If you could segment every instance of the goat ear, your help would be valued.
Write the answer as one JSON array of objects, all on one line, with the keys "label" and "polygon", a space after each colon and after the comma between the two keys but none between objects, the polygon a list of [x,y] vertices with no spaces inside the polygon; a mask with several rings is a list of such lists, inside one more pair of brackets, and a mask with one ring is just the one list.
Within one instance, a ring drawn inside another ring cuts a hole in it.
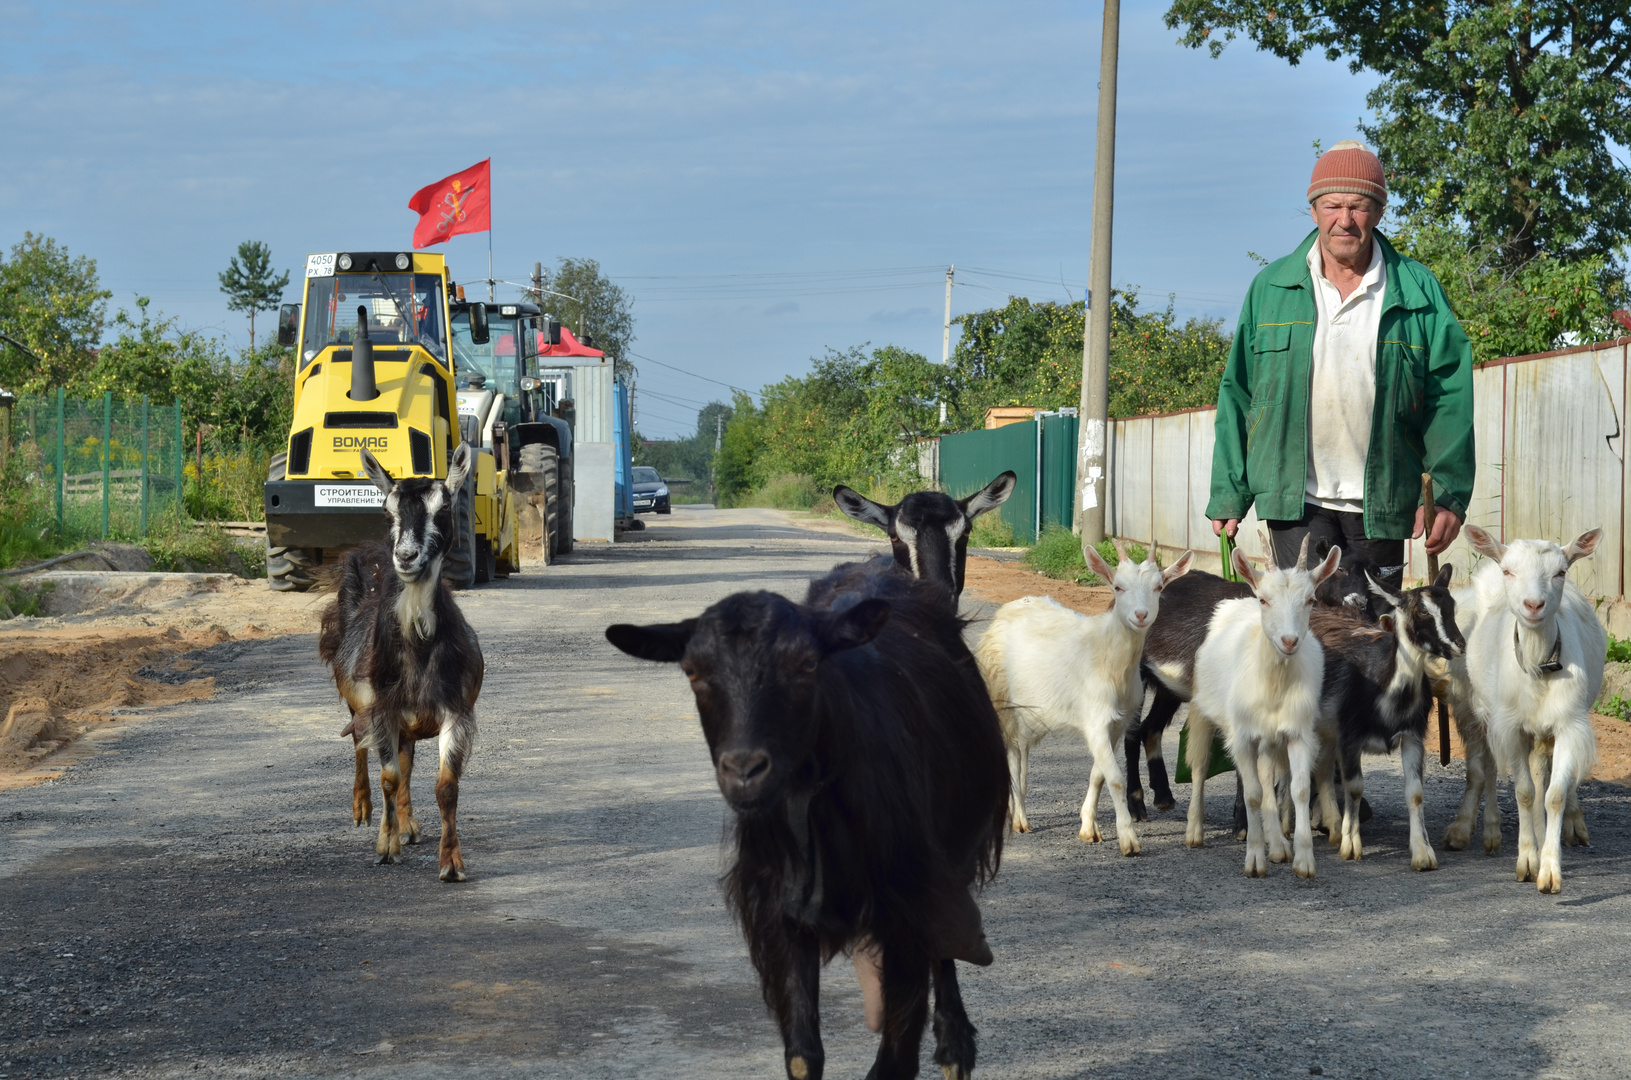
[{"label": "goat ear", "polygon": [[473,453],[468,442],[460,442],[450,460],[448,474],[444,482],[450,495],[456,496],[471,471]]},{"label": "goat ear", "polygon": [[1453,575],[1454,568],[1452,564],[1447,563],[1441,566],[1439,573],[1432,583],[1435,587],[1448,588]]},{"label": "goat ear", "polygon": [[1190,570],[1194,555],[1193,550],[1186,550],[1178,560],[1162,572],[1163,584],[1168,583],[1184,575]]},{"label": "goat ear", "polygon": [[365,474],[384,494],[389,495],[394,486],[394,482],[380,463],[365,446],[360,450],[363,467]]},{"label": "goat ear", "polygon": [[1397,608],[1401,605],[1402,598],[1390,588],[1380,583],[1373,578],[1367,569],[1365,575],[1368,589],[1371,593],[1390,607]]},{"label": "goat ear", "polygon": [[1498,562],[1504,557],[1506,548],[1489,533],[1479,526],[1468,524],[1464,530],[1474,551],[1479,554]]},{"label": "goat ear", "polygon": [[1231,564],[1237,575],[1256,592],[1259,584],[1259,573],[1251,564],[1242,550],[1237,546],[1231,552]]},{"label": "goat ear", "polygon": [[964,499],[958,501],[966,516],[973,519],[1003,504],[1011,495],[1017,482],[1016,474],[1012,471],[1005,471],[978,492]]},{"label": "goat ear", "polygon": [[[1324,559],[1315,566],[1311,572],[1315,586],[1317,587],[1334,574],[1340,565],[1341,547],[1333,545]],[[1306,553],[1306,539],[1303,552]]]},{"label": "goat ear", "polygon": [[1395,618],[1391,613],[1384,613],[1378,617],[1378,627],[1384,631],[1390,633],[1394,633],[1396,625]]},{"label": "goat ear", "polygon": [[1564,550],[1570,564],[1593,553],[1602,535],[1602,528],[1595,528],[1578,537],[1567,546]]},{"label": "goat ear", "polygon": [[1107,585],[1114,581],[1115,571],[1093,546],[1086,546],[1084,550],[1084,556],[1089,569],[1099,576]]},{"label": "goat ear", "polygon": [[883,505],[868,499],[844,485],[837,485],[833,490],[833,497],[842,512],[854,519],[877,526],[892,535],[891,522],[897,507]]},{"label": "goat ear", "polygon": [[876,637],[890,618],[891,608],[887,601],[870,597],[840,611],[822,612],[815,620],[816,636],[824,651],[829,654],[865,645]]},{"label": "goat ear", "polygon": [[697,619],[690,619],[680,623],[640,626],[629,624],[616,624],[608,627],[605,632],[606,639],[621,651],[642,659],[671,663],[678,662],[683,656],[697,624]]}]

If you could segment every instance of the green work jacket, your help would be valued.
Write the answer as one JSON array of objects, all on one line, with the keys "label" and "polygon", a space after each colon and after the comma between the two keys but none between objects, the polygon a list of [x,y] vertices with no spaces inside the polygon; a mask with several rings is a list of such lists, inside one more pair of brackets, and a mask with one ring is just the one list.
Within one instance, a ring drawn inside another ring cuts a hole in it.
[{"label": "green work jacket", "polygon": [[[1365,473],[1363,509],[1366,536],[1375,539],[1408,539],[1413,531],[1424,471],[1433,475],[1436,503],[1465,519],[1475,471],[1471,346],[1439,283],[1425,266],[1399,254],[1380,233],[1372,234],[1383,254],[1387,277],[1375,365],[1375,395]],[[1312,349],[1317,312],[1307,254],[1317,238],[1316,230],[1291,254],[1269,265],[1252,280],[1219,390],[1208,519],[1242,518],[1254,503],[1262,520],[1297,520],[1304,515],[1308,455]]]}]

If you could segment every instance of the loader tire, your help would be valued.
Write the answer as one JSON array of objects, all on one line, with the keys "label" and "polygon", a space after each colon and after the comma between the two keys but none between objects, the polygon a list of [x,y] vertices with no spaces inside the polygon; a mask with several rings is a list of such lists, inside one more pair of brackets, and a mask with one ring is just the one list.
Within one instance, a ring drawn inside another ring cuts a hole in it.
[{"label": "loader tire", "polygon": [[[319,553],[311,549],[273,546],[268,539],[266,551],[267,576],[270,590],[282,592],[305,592],[314,585],[313,571],[318,565]],[[272,455],[269,465],[267,481],[280,481],[286,478],[286,451]]]},{"label": "loader tire", "polygon": [[575,492],[573,477],[573,462],[569,459],[559,463],[559,506],[557,514],[559,540],[556,551],[561,554],[570,553],[573,549],[573,515]]},{"label": "loader tire", "polygon": [[536,506],[542,500],[541,512],[544,522],[548,557],[552,558],[560,552],[559,540],[560,536],[559,510],[560,496],[558,450],[543,443],[523,445],[520,456],[522,471],[527,474],[527,488]]},{"label": "loader tire", "polygon": [[471,477],[461,489],[454,503],[454,539],[443,560],[442,577],[453,589],[460,590],[468,588],[475,582],[477,559],[477,539],[475,534],[473,504],[475,479]]}]

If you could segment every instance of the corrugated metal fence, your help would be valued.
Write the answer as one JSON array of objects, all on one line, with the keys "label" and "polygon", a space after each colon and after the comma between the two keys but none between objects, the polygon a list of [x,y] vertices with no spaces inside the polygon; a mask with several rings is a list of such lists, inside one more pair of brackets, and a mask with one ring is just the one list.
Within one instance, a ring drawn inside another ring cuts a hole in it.
[{"label": "corrugated metal fence", "polygon": [[1038,524],[1071,524],[1074,468],[1078,429],[1077,417],[1044,414],[1039,421],[1016,423],[997,428],[943,436],[939,441],[938,465],[941,488],[958,499],[975,492],[1005,470],[1012,470],[1018,476],[1015,490],[998,512],[1022,544],[1034,543]]},{"label": "corrugated metal fence", "polygon": [[[1570,577],[1588,594],[1613,599],[1626,596],[1627,478],[1625,423],[1629,338],[1614,342],[1481,364],[1474,374],[1477,471],[1468,519],[1503,539],[1542,538],[1565,542],[1595,526],[1605,532],[1595,554],[1577,564]],[[1173,414],[1117,420],[1113,424],[1106,531],[1167,549],[1194,548],[1209,568],[1217,566],[1217,544],[1204,513],[1209,493],[1215,410],[1210,408]],[[1425,572],[1425,554],[1419,541],[1409,546],[1406,576],[1414,580]],[[1261,555],[1258,522],[1253,513],[1242,527],[1244,550]],[[1464,537],[1443,557],[1457,566],[1459,578],[1473,559]]]}]

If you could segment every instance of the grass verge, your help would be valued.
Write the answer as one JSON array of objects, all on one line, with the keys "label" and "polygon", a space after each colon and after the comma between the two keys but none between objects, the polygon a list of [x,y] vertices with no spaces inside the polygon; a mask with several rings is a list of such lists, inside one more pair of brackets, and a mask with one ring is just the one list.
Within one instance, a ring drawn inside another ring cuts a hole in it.
[{"label": "grass verge", "polygon": [[[1087,585],[1104,584],[1101,578],[1088,569],[1078,537],[1068,529],[1057,525],[1050,525],[1045,528],[1037,543],[1026,552],[1024,562],[1048,577]],[[1106,539],[1097,544],[1097,551],[1108,564],[1114,566],[1120,561],[1111,541]],[[1147,556],[1146,548],[1129,542],[1127,548],[1129,556],[1136,561],[1143,561]]]}]

